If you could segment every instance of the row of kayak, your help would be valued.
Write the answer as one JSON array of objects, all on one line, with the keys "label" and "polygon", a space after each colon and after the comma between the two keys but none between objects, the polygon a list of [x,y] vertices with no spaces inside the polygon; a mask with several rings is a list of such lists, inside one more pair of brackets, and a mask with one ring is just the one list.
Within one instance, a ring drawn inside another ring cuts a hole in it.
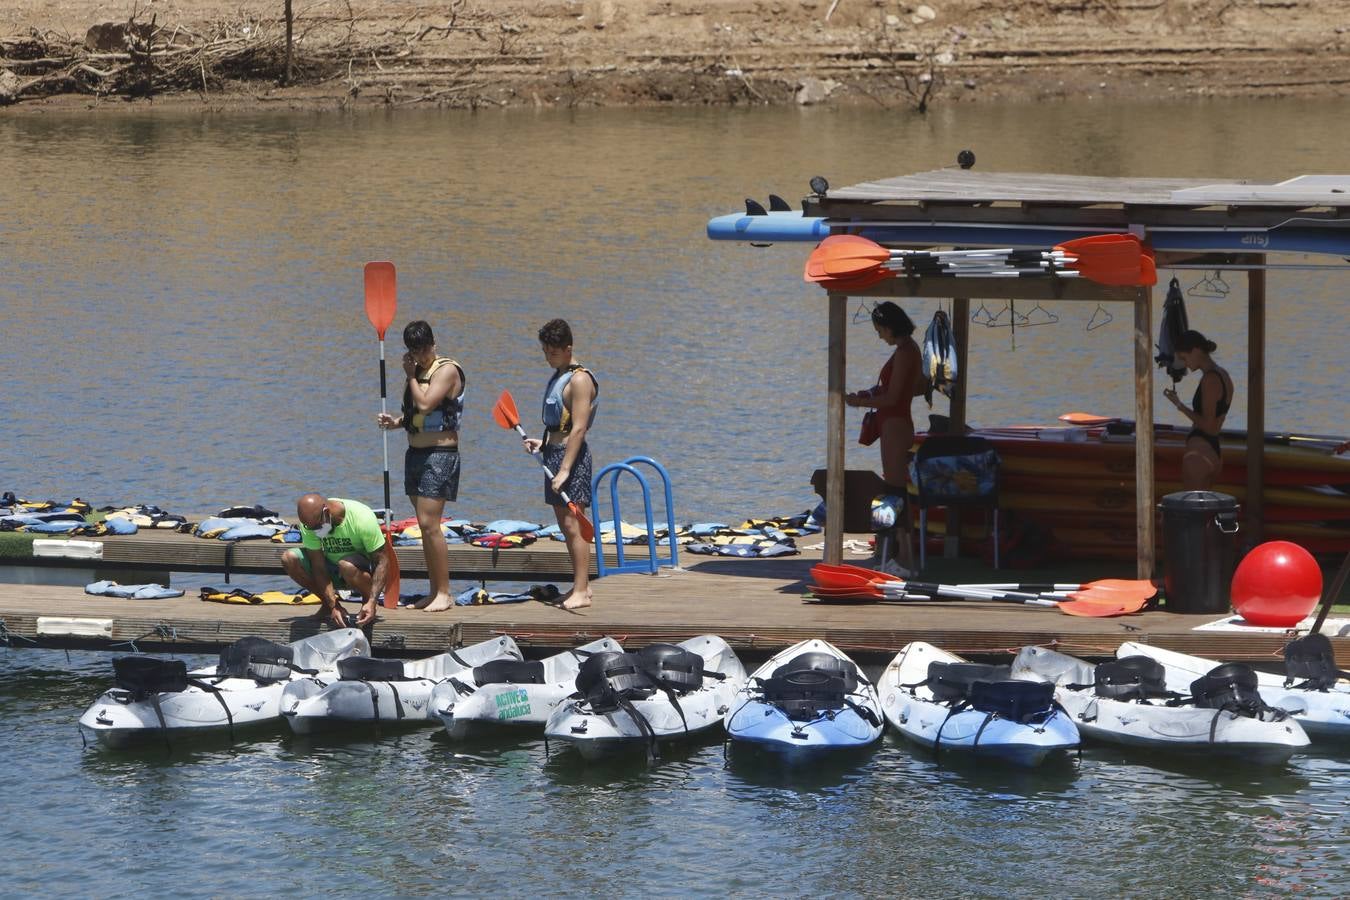
[{"label": "row of kayak", "polygon": [[1083,737],[1130,746],[1279,763],[1309,744],[1309,738],[1350,741],[1350,684],[1335,670],[1328,643],[1324,660],[1290,679],[1134,643],[1121,644],[1116,659],[1096,665],[1044,647],[1025,647],[1008,667],[973,663],[921,641],[904,646],[874,683],[850,657],[824,640],[805,640],[778,653],[749,675],[727,642],[713,635],[627,652],[610,637],[539,660],[526,660],[513,640],[505,636],[418,661],[374,659],[362,631],[344,628],[283,645],[248,637],[224,649],[216,665],[188,671],[183,661],[135,655],[114,659],[115,686],[99,697],[80,718],[81,734],[106,746],[119,747],[210,731],[235,731],[282,718],[297,735],[364,725],[442,725],[452,739],[466,739],[487,731],[533,728],[591,760],[629,751],[657,755],[663,742],[723,729],[728,740],[797,757],[868,746],[880,738],[886,725],[936,753],[971,753],[1029,767],[1078,746]]}]

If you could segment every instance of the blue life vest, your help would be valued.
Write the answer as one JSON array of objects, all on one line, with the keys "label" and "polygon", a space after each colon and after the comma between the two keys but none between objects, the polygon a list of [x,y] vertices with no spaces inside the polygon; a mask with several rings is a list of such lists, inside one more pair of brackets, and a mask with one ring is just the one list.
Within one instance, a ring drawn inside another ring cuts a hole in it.
[{"label": "blue life vest", "polygon": [[573,425],[571,414],[564,401],[564,391],[577,370],[586,371],[591,376],[596,388],[596,396],[591,402],[590,418],[593,423],[598,406],[598,382],[593,373],[580,364],[575,363],[563,369],[556,370],[548,383],[543,401],[542,418],[546,433],[546,438],[551,434],[567,435],[571,432]]},{"label": "blue life vest", "polygon": [[455,398],[447,395],[436,408],[429,412],[422,413],[413,401],[410,386],[405,386],[402,405],[404,427],[409,433],[432,432],[456,432],[459,428],[464,407],[463,400],[466,388],[466,378],[463,368],[453,359],[438,356],[423,374],[416,375],[415,379],[421,384],[429,384],[436,372],[446,365],[454,365],[459,371],[461,382],[461,391]]}]

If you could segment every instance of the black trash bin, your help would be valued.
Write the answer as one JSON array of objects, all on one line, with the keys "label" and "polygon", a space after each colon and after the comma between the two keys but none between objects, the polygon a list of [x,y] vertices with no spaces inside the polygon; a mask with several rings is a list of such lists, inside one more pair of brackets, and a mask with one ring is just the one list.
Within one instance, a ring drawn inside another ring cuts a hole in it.
[{"label": "black trash bin", "polygon": [[1206,491],[1184,491],[1166,495],[1160,502],[1163,516],[1165,607],[1169,612],[1223,614],[1230,610],[1230,589],[1237,556],[1238,504],[1234,496]]}]

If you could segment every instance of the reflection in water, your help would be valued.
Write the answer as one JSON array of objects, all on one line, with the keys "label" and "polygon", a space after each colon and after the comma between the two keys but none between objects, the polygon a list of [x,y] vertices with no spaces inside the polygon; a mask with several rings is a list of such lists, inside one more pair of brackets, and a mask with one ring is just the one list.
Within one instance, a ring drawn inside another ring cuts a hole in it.
[{"label": "reflection in water", "polygon": [[210,893],[424,893],[631,892],[638,878],[645,893],[766,893],[1021,894],[1052,892],[1084,896],[1215,896],[1301,889],[1327,895],[1345,893],[1347,856],[1344,754],[1297,755],[1286,770],[1178,764],[1097,747],[1034,771],[1005,769],[949,757],[938,760],[889,734],[874,750],[804,766],[787,766],[766,754],[725,752],[718,741],[672,744],[650,765],[640,753],[599,764],[515,731],[461,747],[437,729],[300,739],[278,727],[234,746],[199,744],[118,752],[82,748],[73,722],[108,681],[107,655],[71,653],[72,679],[54,677],[67,664],[61,652],[0,650],[0,697],[10,748],[0,785],[24,813],[0,825],[9,853],[0,868],[13,889],[78,889],[94,870],[120,874],[115,893],[180,891],[185,865]]},{"label": "reflection in water", "polygon": [[[102,501],[152,501],[191,513],[256,500],[283,506],[309,487],[377,500],[381,459],[376,430],[377,347],[362,311],[360,267],[368,259],[391,258],[399,265],[400,311],[391,338],[410,318],[425,317],[469,372],[464,481],[457,512],[480,518],[539,515],[539,476],[489,417],[492,397],[509,387],[529,412],[548,374],[533,335],[541,322],[558,314],[574,322],[579,357],[597,368],[605,401],[593,436],[598,462],[649,452],[671,468],[682,520],[796,511],[813,503],[808,474],[821,463],[825,324],[821,299],[797,274],[806,248],[711,244],[702,235],[706,218],[773,191],[795,200],[815,173],[838,185],[943,165],[964,145],[976,149],[980,168],[1100,174],[1274,178],[1338,168],[1342,117],[1315,103],[1233,101],[1176,107],[1078,104],[949,108],[927,118],[865,110],[606,111],[487,114],[32,116],[0,122],[0,155],[20,177],[0,178],[0,206],[19,212],[5,236],[8,270],[0,296],[13,339],[0,350],[14,397],[32,398],[11,417],[12,486],[35,496],[84,494]],[[1128,317],[1086,333],[1091,310],[1053,303],[1058,325],[1018,330],[973,328],[969,415],[982,424],[1045,420],[1069,408],[1130,413]],[[1340,425],[1338,339],[1321,321],[1343,282],[1325,273],[1272,272],[1268,427],[1324,432]],[[1191,321],[1216,339],[1235,379],[1245,379],[1242,278],[1227,299],[1191,302]],[[865,322],[852,328],[850,385],[872,378],[884,355]],[[1292,148],[1284,142],[1311,122],[1326,133]],[[914,301],[910,310],[922,327],[937,304]],[[874,465],[872,451],[855,447],[853,466]],[[1241,133],[1243,154],[1226,152]]]}]

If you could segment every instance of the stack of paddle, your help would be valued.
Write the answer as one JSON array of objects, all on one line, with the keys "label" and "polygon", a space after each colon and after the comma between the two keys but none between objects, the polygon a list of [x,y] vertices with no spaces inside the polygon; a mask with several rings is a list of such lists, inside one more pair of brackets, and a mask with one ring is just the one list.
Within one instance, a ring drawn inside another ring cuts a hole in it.
[{"label": "stack of paddle", "polygon": [[1071,240],[1048,250],[987,249],[940,251],[891,250],[859,235],[830,235],[811,252],[805,267],[804,280],[841,293],[864,288],[898,275],[997,278],[1046,277],[1081,277],[1108,285],[1155,285],[1156,273],[1151,250],[1144,248],[1138,238],[1129,234],[1102,234]]},{"label": "stack of paddle", "polygon": [[1107,617],[1138,613],[1158,594],[1157,587],[1147,580],[1104,579],[1082,584],[963,584],[949,585],[920,582],[852,565],[819,563],[811,568],[813,584],[807,585],[816,602],[831,603],[888,602],[945,599],[991,601],[1057,608],[1070,615],[1090,617]]}]

